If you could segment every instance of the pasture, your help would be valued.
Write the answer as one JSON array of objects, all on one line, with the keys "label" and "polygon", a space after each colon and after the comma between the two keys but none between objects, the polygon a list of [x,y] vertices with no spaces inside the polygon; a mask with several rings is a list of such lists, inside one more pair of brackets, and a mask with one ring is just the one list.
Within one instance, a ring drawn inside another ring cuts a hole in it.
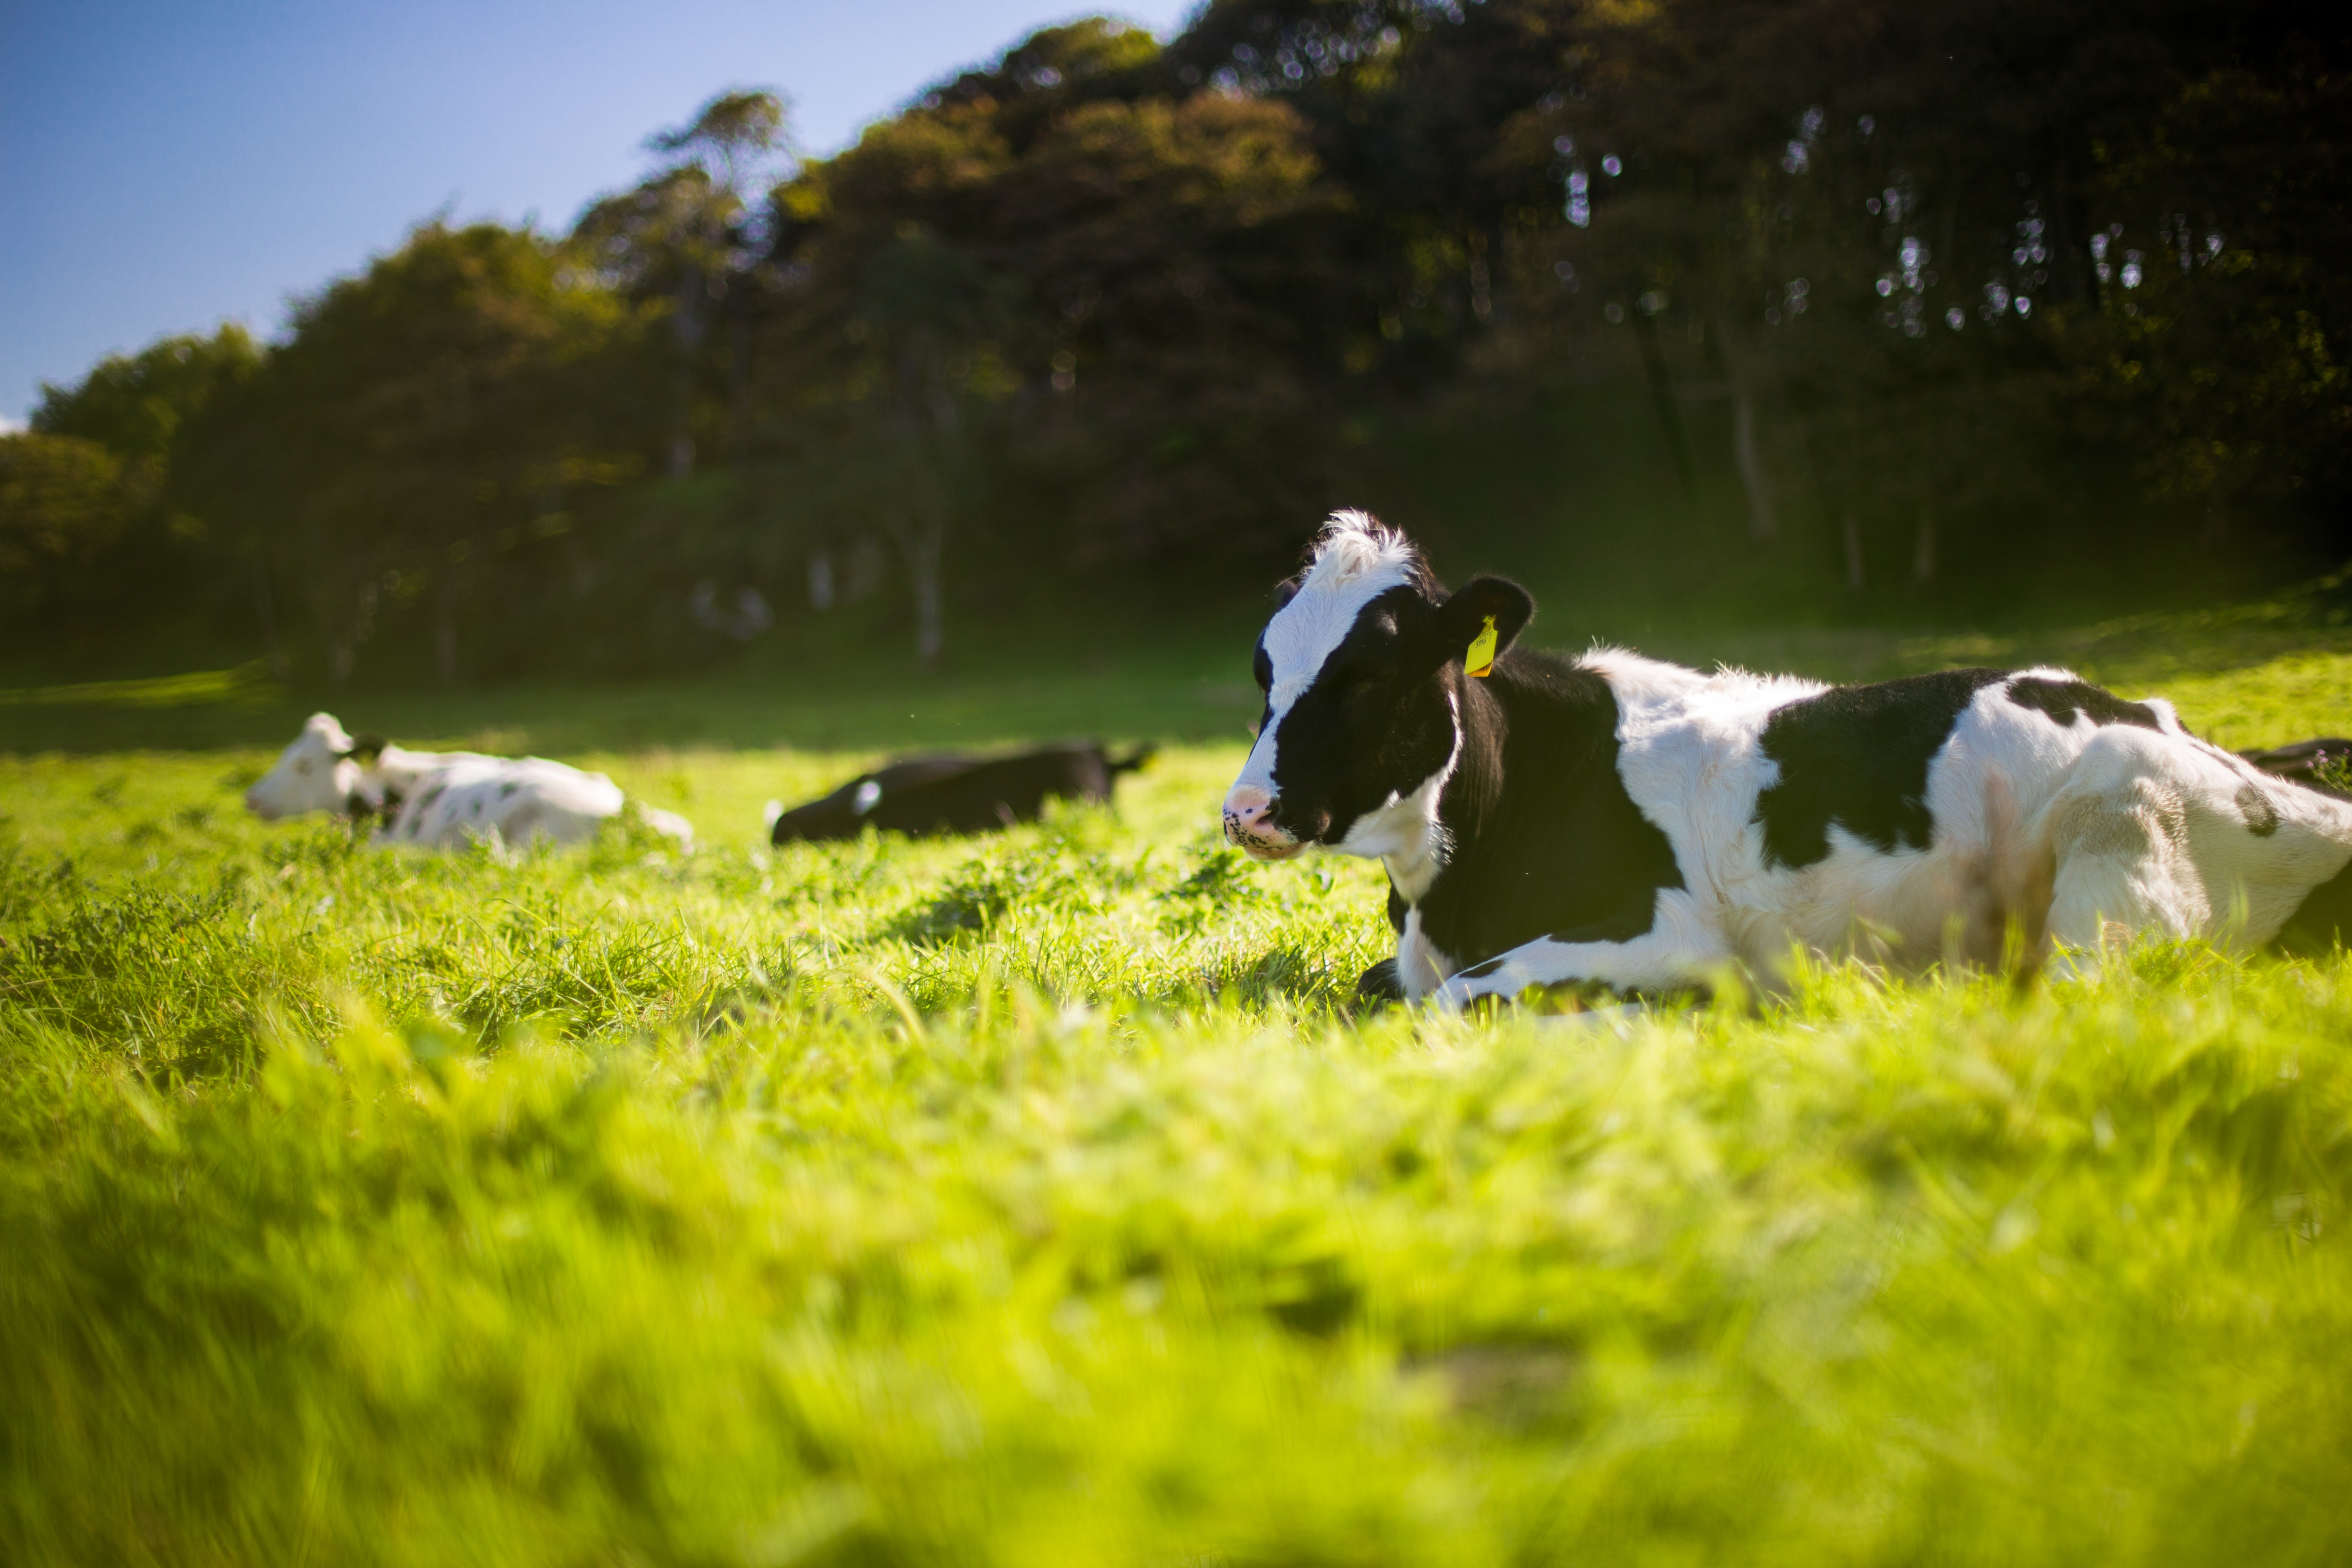
[{"label": "pasture", "polygon": [[[1212,820],[1254,705],[1231,674],[1173,668],[809,697],[739,689],[340,703],[351,724],[580,761],[698,825],[694,851],[616,830],[582,855],[378,855],[327,819],[266,826],[236,805],[305,710],[238,683],[15,695],[0,720],[0,1560],[26,1563],[1246,1563],[2342,1562],[2352,1539],[2352,1270],[2339,1233],[2352,1184],[2352,966],[2147,945],[2086,977],[2018,988],[1982,975],[1895,984],[1859,965],[1805,968],[1792,992],[1595,1025],[1531,1011],[1459,1019],[1352,1007],[1355,975],[1389,949],[1377,867],[1326,857],[1257,868],[1222,846]],[[1656,649],[1860,676],[1956,661],[2064,659],[2236,746],[2352,731],[2352,634],[2324,597],[2005,639],[1794,638]],[[1173,743],[1116,801],[987,838],[765,847],[760,803],[813,795],[893,747],[1076,732]]]}]

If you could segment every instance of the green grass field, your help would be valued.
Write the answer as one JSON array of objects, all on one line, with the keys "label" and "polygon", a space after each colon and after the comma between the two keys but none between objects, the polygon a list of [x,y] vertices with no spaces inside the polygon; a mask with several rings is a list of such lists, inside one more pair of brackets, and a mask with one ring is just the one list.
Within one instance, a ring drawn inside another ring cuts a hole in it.
[{"label": "green grass field", "polygon": [[[2352,1552],[2352,1273],[2338,1230],[2352,1185],[2352,967],[2148,946],[2082,980],[1888,982],[1861,966],[1805,969],[1790,995],[1599,1026],[1559,1016],[1352,1016],[1353,978],[1387,947],[1378,868],[1329,858],[1262,868],[1219,847],[1211,823],[1252,705],[1229,673],[1181,665],[832,696],[741,687],[341,703],[354,726],[563,753],[698,823],[691,856],[621,832],[572,857],[379,855],[329,821],[261,826],[236,800],[307,706],[234,677],[0,695],[0,1560],[11,1563],[2343,1563]],[[1674,650],[1862,674],[1958,659],[2066,658],[2136,695],[2159,679],[2191,723],[2237,745],[2352,731],[2352,632],[2305,603],[2018,638],[1807,639]],[[759,804],[814,794],[886,747],[1087,731],[1177,742],[1118,801],[985,840],[764,848]]]}]

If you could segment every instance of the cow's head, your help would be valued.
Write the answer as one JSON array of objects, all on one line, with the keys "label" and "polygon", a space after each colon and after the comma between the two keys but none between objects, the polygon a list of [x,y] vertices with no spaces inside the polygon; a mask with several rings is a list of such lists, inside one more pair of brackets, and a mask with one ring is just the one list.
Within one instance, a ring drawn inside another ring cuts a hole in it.
[{"label": "cow's head", "polygon": [[385,742],[375,736],[351,737],[331,713],[314,713],[268,773],[245,792],[247,808],[268,821],[317,812],[346,812],[355,810],[355,803],[373,808],[374,802],[366,786],[365,769],[384,749]]},{"label": "cow's head", "polygon": [[1360,512],[1339,512],[1318,535],[1308,567],[1284,589],[1284,601],[1261,634],[1254,670],[1266,699],[1255,743],[1223,808],[1226,837],[1256,858],[1279,860],[1314,843],[1365,853],[1385,853],[1376,844],[1349,842],[1351,832],[1442,778],[1458,752],[1465,655],[1492,616],[1499,652],[1531,618],[1534,603],[1523,588],[1500,577],[1478,577],[1450,596],[1408,538]]}]

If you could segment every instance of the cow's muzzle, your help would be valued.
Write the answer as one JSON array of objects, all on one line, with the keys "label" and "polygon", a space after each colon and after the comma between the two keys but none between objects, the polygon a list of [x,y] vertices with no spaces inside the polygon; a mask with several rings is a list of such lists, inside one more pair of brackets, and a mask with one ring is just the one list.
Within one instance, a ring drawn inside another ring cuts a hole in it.
[{"label": "cow's muzzle", "polygon": [[1306,847],[1297,836],[1278,825],[1275,819],[1276,798],[1268,792],[1257,787],[1236,787],[1226,798],[1222,815],[1226,839],[1257,860],[1278,860],[1293,857]]}]

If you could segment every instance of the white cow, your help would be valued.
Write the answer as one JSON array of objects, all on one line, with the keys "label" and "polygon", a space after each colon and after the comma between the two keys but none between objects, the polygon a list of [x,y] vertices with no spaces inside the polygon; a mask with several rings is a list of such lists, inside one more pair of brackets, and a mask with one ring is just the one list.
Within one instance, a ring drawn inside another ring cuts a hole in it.
[{"label": "white cow", "polygon": [[[507,759],[469,752],[411,752],[372,735],[351,736],[331,714],[314,713],[270,771],[245,793],[247,808],[268,821],[322,811],[381,818],[373,842],[450,849],[479,838],[518,847],[542,837],[562,847],[586,840],[629,803],[608,777],[541,758]],[[685,818],[638,803],[633,806],[647,826],[688,847],[694,832]]]}]

